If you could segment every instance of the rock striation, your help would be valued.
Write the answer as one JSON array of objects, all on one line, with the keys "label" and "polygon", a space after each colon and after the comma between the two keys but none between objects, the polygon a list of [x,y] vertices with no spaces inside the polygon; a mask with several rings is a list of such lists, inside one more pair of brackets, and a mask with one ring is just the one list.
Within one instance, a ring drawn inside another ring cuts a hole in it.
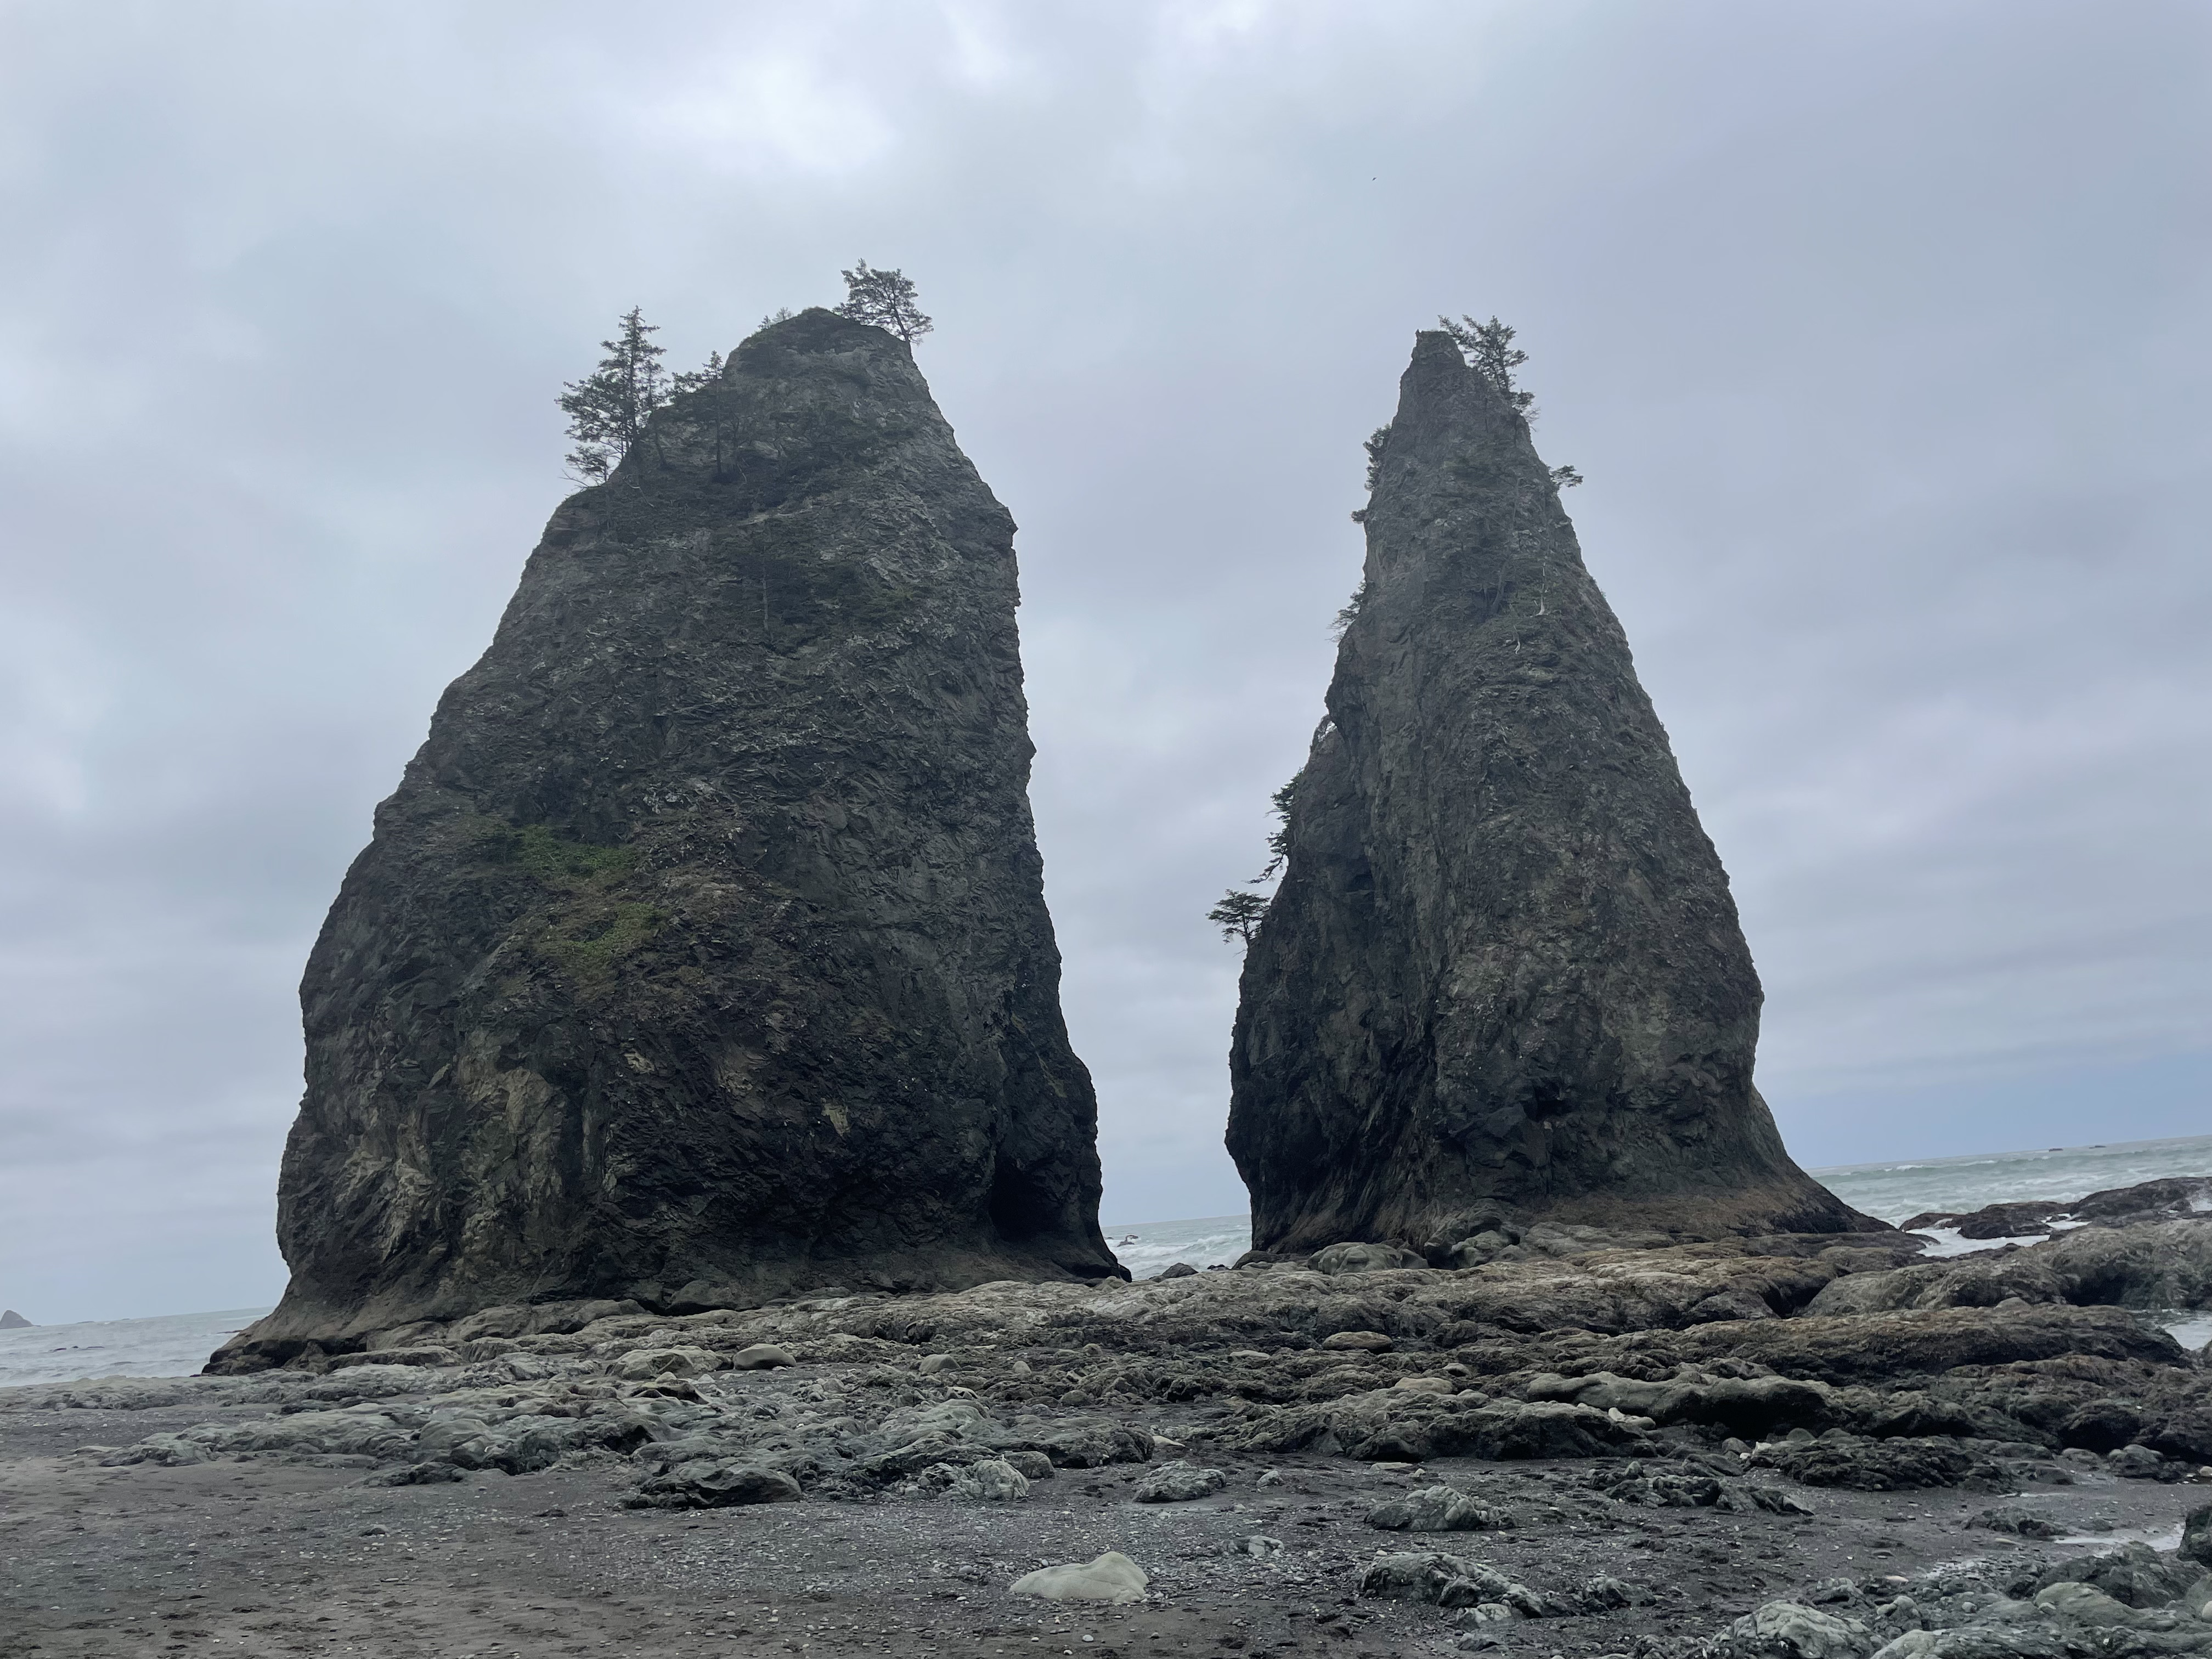
[{"label": "rock striation", "polygon": [[720,376],[662,410],[612,477],[556,510],[484,657],[445,693],[424,743],[345,879],[304,975],[307,1089],[283,1161],[278,1236],[293,1277],[280,1307],[216,1357],[219,1370],[283,1361],[308,1342],[357,1347],[364,1334],[492,1307],[613,1297],[664,1312],[747,1304],[801,1288],[949,1288],[994,1279],[1123,1277],[1098,1231],[1094,1091],[1066,1038],[1030,812],[1012,522],[960,450],[905,346],[885,332],[812,309],[745,340]]},{"label": "rock striation", "polygon": [[1229,1147],[1252,1194],[1255,1246],[1291,1254],[1345,1240],[1396,1241],[1435,1251],[1516,1218],[1659,1230],[1679,1236],[1875,1229],[1791,1163],[1752,1079],[1761,993],[1718,857],[1701,828],[1618,623],[1583,566],[1574,532],[1521,414],[1442,331],[1419,335],[1396,413],[1377,450],[1363,585],[1343,635],[1324,720],[1288,800],[1285,874],[1246,957],[1232,1048]]}]

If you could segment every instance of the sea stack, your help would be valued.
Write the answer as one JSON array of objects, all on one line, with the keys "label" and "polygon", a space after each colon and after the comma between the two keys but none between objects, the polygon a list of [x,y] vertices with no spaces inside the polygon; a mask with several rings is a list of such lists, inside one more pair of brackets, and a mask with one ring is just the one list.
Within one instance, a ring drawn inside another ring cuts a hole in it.
[{"label": "sea stack", "polygon": [[718,377],[660,410],[608,481],[569,497],[555,513],[483,658],[452,685],[330,913],[302,981],[307,1089],[283,1159],[277,1232],[292,1277],[280,1307],[216,1357],[228,1369],[495,1306],[611,1298],[667,1312],[743,1304],[804,1289],[884,1290],[1121,1273],[1098,1230],[1094,1090],[1066,1034],[1030,809],[1012,521],[960,450],[905,344],[883,331],[812,309],[746,339]]},{"label": "sea stack", "polygon": [[1233,1042],[1229,1147],[1252,1194],[1255,1247],[1290,1254],[1345,1241],[1392,1243],[1437,1254],[1471,1233],[1541,1219],[1688,1237],[1875,1228],[1793,1164],[1752,1079],[1762,994],[1719,860],[1700,824],[1618,622],[1583,566],[1574,531],[1509,390],[1469,366],[1449,334],[1420,333],[1376,459],[1363,585],[1342,639],[1322,724],[1288,800],[1285,873],[1246,957]]}]

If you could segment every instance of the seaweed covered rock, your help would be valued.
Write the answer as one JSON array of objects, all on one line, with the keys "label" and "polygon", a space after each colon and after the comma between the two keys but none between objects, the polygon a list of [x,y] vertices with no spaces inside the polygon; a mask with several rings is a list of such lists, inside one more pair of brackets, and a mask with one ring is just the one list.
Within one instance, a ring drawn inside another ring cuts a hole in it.
[{"label": "seaweed covered rock", "polygon": [[1231,1150],[1252,1193],[1255,1247],[1292,1253],[1349,1240],[1401,1241],[1443,1258],[1455,1243],[1515,1216],[1710,1237],[1740,1232],[1878,1231],[1792,1164],[1752,1079],[1761,994],[1719,860],[1702,830],[1614,616],[1585,569],[1556,488],[1510,396],[1468,364],[1447,334],[1419,335],[1396,414],[1377,448],[1364,574],[1309,760],[1287,796],[1286,872],[1247,955],[1231,1054]]},{"label": "seaweed covered rock", "polygon": [[1096,1224],[1095,1095],[1066,1039],[1026,787],[1030,754],[1017,642],[1013,524],[956,444],[906,346],[884,331],[811,310],[744,341],[721,374],[661,410],[613,476],[557,508],[484,657],[453,685],[328,916],[303,981],[308,1085],[283,1164],[278,1236],[293,1277],[280,1308],[218,1355],[217,1365],[250,1368],[411,1322],[567,1298],[625,1298],[659,1310],[744,1305],[806,1286],[892,1288],[1120,1274]]}]

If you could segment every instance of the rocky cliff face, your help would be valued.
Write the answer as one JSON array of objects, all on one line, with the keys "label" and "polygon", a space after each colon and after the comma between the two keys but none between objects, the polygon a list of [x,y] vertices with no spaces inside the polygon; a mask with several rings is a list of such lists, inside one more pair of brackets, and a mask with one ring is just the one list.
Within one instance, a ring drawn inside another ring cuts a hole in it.
[{"label": "rocky cliff face", "polygon": [[625,1297],[660,1310],[745,1304],[789,1289],[899,1287],[1118,1273],[1097,1229],[1094,1092],[1066,1038],[1026,787],[1030,753],[1017,644],[1014,525],[958,448],[906,348],[882,331],[812,310],[745,341],[720,380],[665,409],[613,477],[556,511],[485,656],[447,691],[422,746],[345,880],[304,975],[307,1091],[283,1159],[278,1234],[294,1276],[280,1309],[240,1340],[267,1351],[506,1303]]},{"label": "rocky cliff face", "polygon": [[1691,1233],[1872,1227],[1791,1164],[1752,1079],[1761,994],[1717,855],[1702,830],[1618,623],[1594,583],[1523,419],[1441,332],[1420,334],[1379,459],[1362,595],[1342,642],[1324,721],[1291,799],[1287,872],[1247,957],[1233,1043],[1230,1148],[1253,1194],[1255,1244],[1285,1252],[1357,1238],[1428,1247],[1528,1216]]}]

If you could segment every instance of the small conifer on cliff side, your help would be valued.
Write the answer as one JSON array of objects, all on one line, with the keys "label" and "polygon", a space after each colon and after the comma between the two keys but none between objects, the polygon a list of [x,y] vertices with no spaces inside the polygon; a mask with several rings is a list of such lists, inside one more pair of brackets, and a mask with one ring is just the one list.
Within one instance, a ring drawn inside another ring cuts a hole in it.
[{"label": "small conifer on cliff side", "polygon": [[586,483],[604,483],[635,444],[652,412],[670,400],[671,380],[658,361],[665,352],[649,339],[659,329],[642,321],[641,308],[635,307],[621,319],[617,338],[600,343],[607,355],[590,376],[566,386],[556,402],[570,419],[567,434],[575,444],[566,459],[572,476]]}]

